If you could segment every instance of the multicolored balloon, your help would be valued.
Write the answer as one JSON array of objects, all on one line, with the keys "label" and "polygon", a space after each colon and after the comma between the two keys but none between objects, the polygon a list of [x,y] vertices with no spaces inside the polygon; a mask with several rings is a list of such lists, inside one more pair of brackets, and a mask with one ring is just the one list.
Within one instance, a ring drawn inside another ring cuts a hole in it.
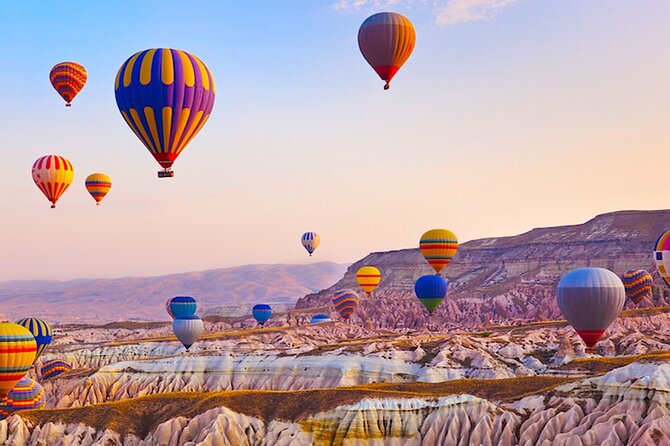
[{"label": "multicolored balloon", "polygon": [[376,267],[372,266],[363,266],[358,270],[356,275],[357,281],[360,287],[369,295],[373,292],[373,290],[377,287],[381,280],[381,272]]},{"label": "multicolored balloon", "polygon": [[434,275],[424,275],[415,282],[415,295],[431,315],[440,304],[441,304],[445,297],[448,289],[448,281],[440,276]]},{"label": "multicolored balloon", "polygon": [[181,50],[165,48],[155,48],[138,52],[123,63],[117,75],[115,83],[115,92],[117,105],[126,123],[149,151],[164,170],[159,172],[159,177],[170,177],[174,175],[171,168],[176,159],[209,119],[214,105],[216,88],[212,74],[202,61],[194,55]]},{"label": "multicolored balloon", "polygon": [[55,208],[58,200],[72,182],[74,177],[74,170],[72,164],[66,158],[56,155],[47,155],[36,160],[32,167],[32,175],[34,182],[52,204],[51,208]]},{"label": "multicolored balloon", "polygon": [[317,233],[313,232],[305,232],[301,237],[301,242],[303,246],[308,252],[311,257],[313,253],[320,244],[320,237]]},{"label": "multicolored balloon", "polygon": [[415,46],[416,37],[413,25],[405,16],[392,12],[381,12],[368,17],[361,26],[358,33],[358,42],[360,50],[366,60],[385,83],[384,90],[389,89],[391,80],[410,56]]},{"label": "multicolored balloon", "polygon": [[182,318],[195,315],[197,308],[197,304],[196,300],[192,297],[188,296],[177,296],[168,300],[167,304],[168,310],[168,314],[174,319]]},{"label": "multicolored balloon", "polygon": [[186,316],[174,319],[173,324],[173,331],[175,335],[188,351],[192,345],[196,342],[203,330],[204,326],[203,321],[198,316],[192,315],[190,316]]},{"label": "multicolored balloon", "polygon": [[332,297],[332,301],[336,311],[345,321],[348,320],[355,311],[359,303],[359,299],[357,293],[350,289],[344,289],[335,292]]},{"label": "multicolored balloon", "polygon": [[628,270],[623,274],[621,278],[625,288],[627,297],[637,306],[643,299],[647,297],[651,298],[652,292],[653,278],[646,270]]},{"label": "multicolored balloon", "polygon": [[53,359],[43,363],[40,369],[40,374],[41,380],[46,381],[61,375],[68,372],[72,370],[72,366],[69,362],[62,360],[57,359]]},{"label": "multicolored balloon", "polygon": [[252,315],[257,322],[262,326],[269,320],[272,314],[272,310],[270,305],[266,304],[256,304],[252,309]]},{"label": "multicolored balloon", "polygon": [[28,371],[35,360],[37,349],[37,343],[30,331],[20,325],[9,322],[0,322],[0,402],[5,399],[14,386]]},{"label": "multicolored balloon", "polygon": [[419,244],[422,255],[438,274],[444,267],[448,265],[457,252],[458,248],[458,241],[456,237],[451,231],[444,229],[433,229],[424,233],[420,240]]},{"label": "multicolored balloon", "polygon": [[87,80],[87,70],[81,65],[74,62],[62,62],[55,65],[51,70],[49,75],[50,81],[53,87],[66,102],[65,106],[70,107],[72,102],[77,95],[83,88]]},{"label": "multicolored balloon", "polygon": [[670,286],[670,269],[667,268],[670,266],[670,230],[667,230],[660,235],[654,246],[654,257],[655,263],[661,277],[668,286]]},{"label": "multicolored balloon", "polygon": [[558,284],[557,293],[557,304],[563,315],[583,340],[589,349],[595,345],[625,305],[626,293],[625,288],[620,278],[612,272],[603,268],[577,268],[565,274]]},{"label": "multicolored balloon", "polygon": [[0,420],[5,418],[16,412],[24,410],[35,410],[44,408],[46,404],[46,400],[44,388],[38,383],[32,379],[24,376],[13,388],[8,394],[5,400],[0,406]]},{"label": "multicolored balloon", "polygon": [[53,339],[53,333],[49,324],[41,319],[35,318],[25,318],[18,321],[17,324],[22,326],[32,333],[37,343],[36,359],[44,352]]},{"label": "multicolored balloon", "polygon": [[101,173],[93,173],[86,178],[85,182],[85,186],[87,190],[96,202],[96,205],[99,205],[103,198],[107,195],[110,190],[112,185],[111,178],[105,174]]},{"label": "multicolored balloon", "polygon": [[330,316],[322,314],[318,314],[314,316],[310,319],[310,324],[317,324],[321,323],[332,322],[332,318]]}]

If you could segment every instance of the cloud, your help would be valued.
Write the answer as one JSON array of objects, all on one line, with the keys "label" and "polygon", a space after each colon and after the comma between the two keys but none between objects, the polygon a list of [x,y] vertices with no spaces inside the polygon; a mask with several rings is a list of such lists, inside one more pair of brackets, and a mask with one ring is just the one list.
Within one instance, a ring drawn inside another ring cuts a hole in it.
[{"label": "cloud", "polygon": [[444,6],[440,8],[436,19],[436,23],[442,25],[454,25],[460,23],[478,20],[485,20],[490,18],[502,9],[516,2],[518,0],[448,0]]},{"label": "cloud", "polygon": [[436,13],[435,22],[440,25],[453,25],[466,22],[489,19],[504,8],[518,1],[516,0],[337,0],[331,5],[334,10],[341,12],[362,11],[374,11],[387,10],[392,7],[396,9],[409,9],[416,5],[431,6]]}]

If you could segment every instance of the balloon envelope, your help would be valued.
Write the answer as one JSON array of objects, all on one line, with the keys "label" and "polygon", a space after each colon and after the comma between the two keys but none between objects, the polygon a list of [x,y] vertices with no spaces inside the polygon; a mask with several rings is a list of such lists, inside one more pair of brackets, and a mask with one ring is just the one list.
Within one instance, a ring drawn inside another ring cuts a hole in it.
[{"label": "balloon envelope", "polygon": [[215,98],[215,86],[212,74],[202,61],[195,56],[182,50],[163,48],[155,48],[138,52],[123,63],[117,74],[115,85],[115,92],[117,105],[126,123],[140,140],[159,164],[167,171],[188,144],[202,128],[211,114]]},{"label": "balloon envelope", "polygon": [[603,268],[577,268],[565,274],[558,284],[557,293],[557,304],[563,315],[584,341],[588,347],[593,347],[617,316],[625,304],[626,294],[623,283],[615,273]]},{"label": "balloon envelope", "polygon": [[356,278],[359,285],[363,290],[365,292],[369,294],[377,287],[381,280],[381,273],[376,267],[372,266],[362,266],[357,272]]},{"label": "balloon envelope", "polygon": [[17,324],[9,322],[0,322],[0,400],[4,399],[17,382],[23,377],[30,368],[36,358],[37,344],[32,334],[25,328]]},{"label": "balloon envelope", "polygon": [[175,319],[182,318],[195,315],[197,308],[197,304],[196,300],[192,297],[188,296],[177,296],[170,299],[167,304],[169,309],[168,312],[174,320]]},{"label": "balloon envelope", "polygon": [[313,232],[305,232],[301,237],[301,242],[303,246],[308,252],[311,257],[313,253],[320,244],[320,237],[317,233]]},{"label": "balloon envelope", "polygon": [[655,263],[661,277],[668,286],[670,286],[670,230],[667,230],[659,236],[654,247],[654,257]]},{"label": "balloon envelope", "polygon": [[75,97],[83,88],[87,80],[87,70],[81,65],[74,62],[62,62],[55,65],[51,70],[49,75],[50,81],[53,87],[66,102],[65,106],[70,106],[72,101]]},{"label": "balloon envelope", "polygon": [[381,12],[368,17],[361,26],[358,33],[358,40],[359,48],[365,59],[386,83],[383,89],[388,89],[391,80],[410,56],[414,48],[416,37],[413,25],[407,18],[400,14],[392,12]]},{"label": "balloon envelope", "polygon": [[36,341],[37,345],[36,359],[43,353],[51,342],[53,337],[53,333],[50,325],[41,319],[33,318],[25,318],[18,321],[17,324],[22,326],[32,333]]},{"label": "balloon envelope", "polygon": [[40,369],[40,374],[41,380],[46,381],[68,372],[72,370],[72,366],[69,362],[62,360],[57,359],[53,359],[43,363]]},{"label": "balloon envelope", "polygon": [[85,182],[85,186],[87,190],[96,202],[97,206],[101,202],[103,198],[107,195],[112,185],[110,177],[102,173],[93,173],[86,178]]},{"label": "balloon envelope", "polygon": [[453,257],[456,253],[458,248],[458,241],[456,237],[451,231],[444,229],[432,229],[423,234],[420,240],[420,250],[425,259],[434,269],[438,274],[444,267],[448,265]]},{"label": "balloon envelope", "polygon": [[182,318],[178,318],[173,321],[173,331],[175,335],[188,351],[193,344],[194,344],[202,332],[204,327],[202,320],[197,316],[186,316]]},{"label": "balloon envelope", "polygon": [[355,311],[358,306],[359,302],[358,296],[356,292],[350,289],[344,289],[335,292],[332,297],[332,301],[336,311],[344,320],[348,320]]},{"label": "balloon envelope", "polygon": [[311,324],[316,324],[328,322],[332,322],[332,320],[330,316],[322,314],[318,314],[314,316],[313,316],[310,321]]},{"label": "balloon envelope", "polygon": [[52,204],[52,208],[56,208],[56,203],[61,196],[70,185],[74,177],[74,172],[72,164],[66,158],[56,155],[47,155],[36,160],[32,167],[32,174],[33,180],[38,187]]},{"label": "balloon envelope", "polygon": [[434,275],[424,275],[415,282],[415,293],[417,297],[431,315],[444,299],[448,289],[448,281],[440,276]]},{"label": "balloon envelope", "polygon": [[262,325],[269,320],[272,314],[272,310],[269,304],[258,304],[253,307],[252,311],[252,315],[257,322]]},{"label": "balloon envelope", "polygon": [[7,417],[18,411],[27,410],[33,410],[45,408],[46,402],[45,391],[41,385],[32,379],[24,376],[12,389],[8,394],[4,404],[0,404],[0,419]]},{"label": "balloon envelope", "polygon": [[636,305],[645,298],[651,298],[652,292],[653,278],[646,270],[628,270],[622,275],[622,279],[626,292],[626,296]]}]

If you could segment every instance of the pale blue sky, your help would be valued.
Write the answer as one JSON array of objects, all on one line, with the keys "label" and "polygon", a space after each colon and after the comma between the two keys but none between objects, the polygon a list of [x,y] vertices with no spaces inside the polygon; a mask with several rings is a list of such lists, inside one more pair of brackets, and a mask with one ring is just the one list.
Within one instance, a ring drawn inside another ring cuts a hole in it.
[{"label": "pale blue sky", "polygon": [[[668,208],[666,165],[670,158],[670,26],[670,4],[664,1],[418,0],[250,1],[176,1],[58,2],[26,1],[3,4],[0,26],[4,92],[0,112],[3,158],[0,233],[4,234],[0,279],[103,277],[161,274],[251,263],[310,262],[299,243],[300,233],[311,230],[322,234],[322,244],[312,260],[353,261],[372,251],[412,247],[427,228],[447,227],[462,240],[513,234],[538,226],[578,223],[607,210]],[[180,48],[194,53],[208,65],[217,82],[217,98],[212,117],[174,165],[174,179],[156,179],[157,164],[124,123],[114,101],[113,81],[120,64],[135,51],[157,46]],[[371,13],[389,9],[408,15],[417,29],[417,49],[387,91],[357,50],[356,35],[361,22]],[[67,156],[75,165],[75,181],[54,211],[32,182],[29,169],[36,158],[49,152]],[[51,66],[66,59],[82,63],[89,71],[89,82],[68,110],[47,80]],[[83,186],[84,177],[95,170],[110,174],[115,185],[102,206],[96,209]]]}]

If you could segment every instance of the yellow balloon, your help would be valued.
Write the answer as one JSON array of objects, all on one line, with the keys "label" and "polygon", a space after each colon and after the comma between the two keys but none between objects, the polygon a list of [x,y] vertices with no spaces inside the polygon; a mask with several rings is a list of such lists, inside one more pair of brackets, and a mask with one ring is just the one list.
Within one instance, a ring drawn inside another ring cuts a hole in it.
[{"label": "yellow balloon", "polygon": [[37,345],[35,339],[29,330],[17,324],[9,322],[0,322],[0,400],[4,400],[15,385],[26,373],[36,359]]},{"label": "yellow balloon", "polygon": [[375,267],[371,266],[362,266],[357,272],[357,281],[359,285],[368,295],[377,287],[381,280],[381,274],[379,270]]},{"label": "yellow balloon", "polygon": [[85,186],[87,190],[94,199],[96,201],[96,205],[99,205],[102,200],[107,194],[111,188],[112,184],[110,177],[102,173],[95,173],[88,176],[85,181]]},{"label": "yellow balloon", "polygon": [[448,265],[458,249],[458,241],[455,235],[451,231],[444,229],[432,229],[423,234],[420,240],[420,250],[425,259],[434,269],[438,274],[444,267]]}]

